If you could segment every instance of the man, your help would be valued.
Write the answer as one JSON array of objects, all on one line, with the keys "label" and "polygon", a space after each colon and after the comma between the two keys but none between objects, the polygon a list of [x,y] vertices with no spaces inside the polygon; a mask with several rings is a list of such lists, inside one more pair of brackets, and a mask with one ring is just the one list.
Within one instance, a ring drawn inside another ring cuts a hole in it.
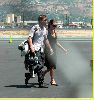
[{"label": "man", "polygon": [[[30,50],[34,55],[36,51],[38,54],[38,56],[40,60],[39,64],[40,62],[40,66],[42,66],[43,60],[41,59],[42,57],[41,58],[42,54],[41,56],[42,52],[44,52],[44,45],[48,45],[47,46],[49,49],[51,55],[53,52],[52,48],[51,47],[47,38],[47,32],[46,27],[45,29],[47,19],[46,15],[40,15],[38,18],[38,24],[33,26],[31,29],[30,34],[29,32],[28,42]],[[37,69],[35,69],[34,72],[37,73]]]},{"label": "man", "polygon": [[43,48],[44,44],[46,44],[50,50],[52,54],[53,50],[52,51],[51,47],[47,38],[47,34],[46,27],[45,29],[47,19],[46,15],[40,15],[38,18],[38,24],[32,27],[30,33],[29,34],[28,43],[29,41],[30,50],[34,53],[36,51],[37,51],[41,48]]}]

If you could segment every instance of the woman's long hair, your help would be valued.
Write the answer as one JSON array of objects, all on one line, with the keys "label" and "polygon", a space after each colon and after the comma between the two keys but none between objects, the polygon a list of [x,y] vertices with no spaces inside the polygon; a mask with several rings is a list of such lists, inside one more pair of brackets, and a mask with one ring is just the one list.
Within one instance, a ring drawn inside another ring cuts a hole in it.
[{"label": "woman's long hair", "polygon": [[[48,33],[50,33],[49,30],[51,26],[51,25],[55,28],[58,26],[55,24],[55,20],[53,19],[51,19],[48,23]],[[54,28],[55,36],[57,37],[55,30]]]},{"label": "woman's long hair", "polygon": [[54,22],[54,19],[51,19],[48,23],[48,28],[49,30],[51,24],[52,26]]}]

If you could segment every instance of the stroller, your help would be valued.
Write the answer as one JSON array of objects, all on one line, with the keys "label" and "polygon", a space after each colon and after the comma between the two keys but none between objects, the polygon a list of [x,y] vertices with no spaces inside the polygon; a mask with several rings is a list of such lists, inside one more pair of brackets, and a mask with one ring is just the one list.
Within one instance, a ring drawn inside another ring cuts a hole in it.
[{"label": "stroller", "polygon": [[[45,57],[43,51],[42,53],[40,48],[40,50],[34,53],[32,53],[29,49],[29,52],[25,53],[25,59],[24,63],[25,65],[25,69],[29,71],[28,73],[25,73],[25,82],[26,86],[27,86],[29,79],[32,78],[33,71],[35,75],[36,73],[38,77],[39,88],[40,86],[40,88],[43,87],[44,77],[43,69],[45,61]],[[22,57],[22,53],[25,48],[24,46],[20,45],[19,44],[18,49],[21,50],[21,55]],[[26,42],[25,40],[24,45],[28,45],[27,40]]]}]

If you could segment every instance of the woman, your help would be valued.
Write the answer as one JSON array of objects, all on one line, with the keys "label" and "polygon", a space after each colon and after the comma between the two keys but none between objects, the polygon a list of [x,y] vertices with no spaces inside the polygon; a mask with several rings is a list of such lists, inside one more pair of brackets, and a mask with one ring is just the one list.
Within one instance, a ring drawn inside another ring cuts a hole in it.
[{"label": "woman", "polygon": [[56,69],[56,44],[58,46],[66,52],[68,51],[60,45],[59,42],[56,41],[57,37],[57,35],[55,31],[55,30],[57,26],[55,23],[55,21],[53,19],[49,21],[51,22],[48,23],[48,39],[52,48],[54,53],[51,55],[50,55],[48,50],[47,49],[46,47],[45,52],[45,63],[47,67],[47,70],[44,71],[44,75],[48,72],[50,71],[51,83],[50,81],[51,85],[57,85],[54,78],[54,69]]}]

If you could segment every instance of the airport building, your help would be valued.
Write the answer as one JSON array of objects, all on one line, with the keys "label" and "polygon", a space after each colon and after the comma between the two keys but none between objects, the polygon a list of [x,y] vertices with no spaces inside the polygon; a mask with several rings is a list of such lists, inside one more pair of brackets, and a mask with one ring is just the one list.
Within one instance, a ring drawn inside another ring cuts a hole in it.
[{"label": "airport building", "polygon": [[18,16],[14,14],[7,14],[6,18],[6,22],[9,24],[16,23],[21,23],[21,16]]}]

